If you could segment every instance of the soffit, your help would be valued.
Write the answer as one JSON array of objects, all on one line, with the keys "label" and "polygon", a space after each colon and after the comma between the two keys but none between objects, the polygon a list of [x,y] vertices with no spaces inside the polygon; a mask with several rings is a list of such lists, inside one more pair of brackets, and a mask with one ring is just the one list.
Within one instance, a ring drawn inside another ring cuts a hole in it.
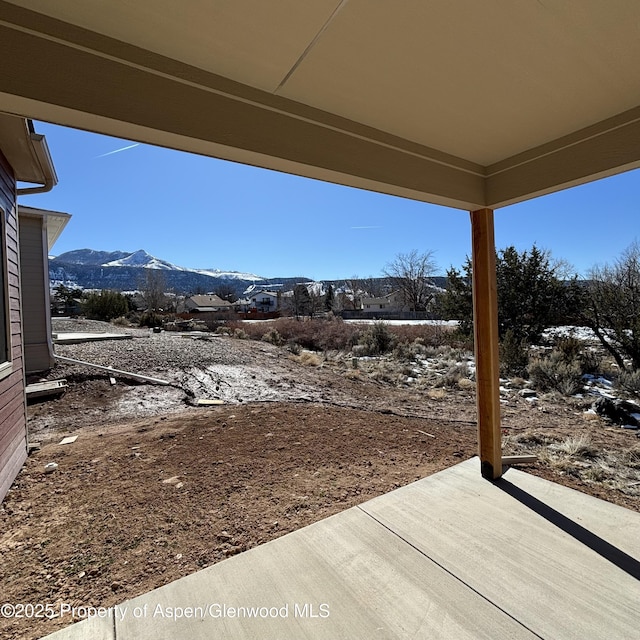
[{"label": "soffit", "polygon": [[40,184],[45,183],[46,177],[41,164],[35,152],[27,121],[23,118],[0,113],[0,148],[12,167],[16,181]]},{"label": "soffit", "polygon": [[66,213],[19,205],[18,212],[20,217],[28,217],[37,218],[43,221],[47,234],[47,245],[48,251],[50,251],[68,223],[72,215]]}]

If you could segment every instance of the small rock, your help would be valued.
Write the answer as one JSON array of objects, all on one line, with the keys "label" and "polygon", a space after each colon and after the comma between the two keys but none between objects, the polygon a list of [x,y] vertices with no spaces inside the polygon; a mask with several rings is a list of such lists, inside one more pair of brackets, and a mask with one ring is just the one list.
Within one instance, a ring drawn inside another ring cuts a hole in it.
[{"label": "small rock", "polygon": [[58,464],[54,462],[50,462],[44,466],[44,473],[51,473],[58,469]]},{"label": "small rock", "polygon": [[525,388],[523,389],[522,389],[518,392],[521,397],[525,398],[529,398],[536,397],[537,395],[536,391],[532,389],[529,389]]}]

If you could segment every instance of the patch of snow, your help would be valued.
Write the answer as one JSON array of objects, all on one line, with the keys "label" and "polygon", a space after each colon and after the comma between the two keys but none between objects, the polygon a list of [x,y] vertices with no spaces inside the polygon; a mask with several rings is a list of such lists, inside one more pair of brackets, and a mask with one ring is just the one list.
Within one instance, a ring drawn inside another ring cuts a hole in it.
[{"label": "patch of snow", "polygon": [[226,271],[218,269],[191,269],[190,271],[204,275],[212,276],[218,278],[235,279],[252,281],[257,282],[263,281],[266,278],[255,274],[245,272],[231,271]]},{"label": "patch of snow", "polygon": [[152,269],[165,270],[188,271],[188,269],[173,264],[163,260],[158,259],[141,249],[130,254],[123,258],[106,263],[100,266],[107,267],[140,267]]},{"label": "patch of snow", "polygon": [[591,374],[585,374],[581,377],[587,381],[594,385],[598,385],[603,386],[609,388],[613,388],[613,382],[601,376],[595,376]]},{"label": "patch of snow", "polygon": [[457,327],[460,322],[453,320],[449,321],[439,320],[388,320],[380,319],[382,320],[364,319],[347,319],[343,321],[347,323],[364,324],[373,324],[381,322],[387,325],[397,326],[406,325],[427,325],[436,326]]},{"label": "patch of snow", "polygon": [[565,325],[566,326],[552,327],[543,332],[543,338],[547,340],[553,340],[559,338],[572,337],[586,341],[598,340],[592,330],[588,327]]}]

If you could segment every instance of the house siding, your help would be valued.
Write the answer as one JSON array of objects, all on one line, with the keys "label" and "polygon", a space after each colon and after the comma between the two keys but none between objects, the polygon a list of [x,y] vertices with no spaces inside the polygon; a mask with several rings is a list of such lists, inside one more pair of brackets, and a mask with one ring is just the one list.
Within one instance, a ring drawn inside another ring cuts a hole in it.
[{"label": "house siding", "polygon": [[7,295],[6,303],[9,307],[12,364],[11,372],[0,380],[0,501],[4,497],[27,457],[27,435],[22,348],[22,336],[19,256],[18,251],[18,231],[16,197],[16,187],[12,169],[0,151],[0,205],[6,214],[5,232],[6,242],[3,253],[2,269],[6,268]]},{"label": "house siding", "polygon": [[47,370],[53,365],[50,344],[49,310],[43,308],[43,301],[48,301],[48,293],[46,289],[48,282],[44,275],[47,269],[46,259],[46,233],[41,216],[35,217],[19,214],[20,269],[22,286],[22,299],[25,367],[26,374]]}]

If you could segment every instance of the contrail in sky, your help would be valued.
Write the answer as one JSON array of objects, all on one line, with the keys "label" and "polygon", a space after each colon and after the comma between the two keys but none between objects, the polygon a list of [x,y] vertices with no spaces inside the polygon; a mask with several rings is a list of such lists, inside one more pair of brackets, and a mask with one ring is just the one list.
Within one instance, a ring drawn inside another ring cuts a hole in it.
[{"label": "contrail in sky", "polygon": [[139,146],[140,143],[137,143],[130,145],[102,154],[98,156],[95,158],[99,158],[107,156],[127,150],[135,147]]}]

